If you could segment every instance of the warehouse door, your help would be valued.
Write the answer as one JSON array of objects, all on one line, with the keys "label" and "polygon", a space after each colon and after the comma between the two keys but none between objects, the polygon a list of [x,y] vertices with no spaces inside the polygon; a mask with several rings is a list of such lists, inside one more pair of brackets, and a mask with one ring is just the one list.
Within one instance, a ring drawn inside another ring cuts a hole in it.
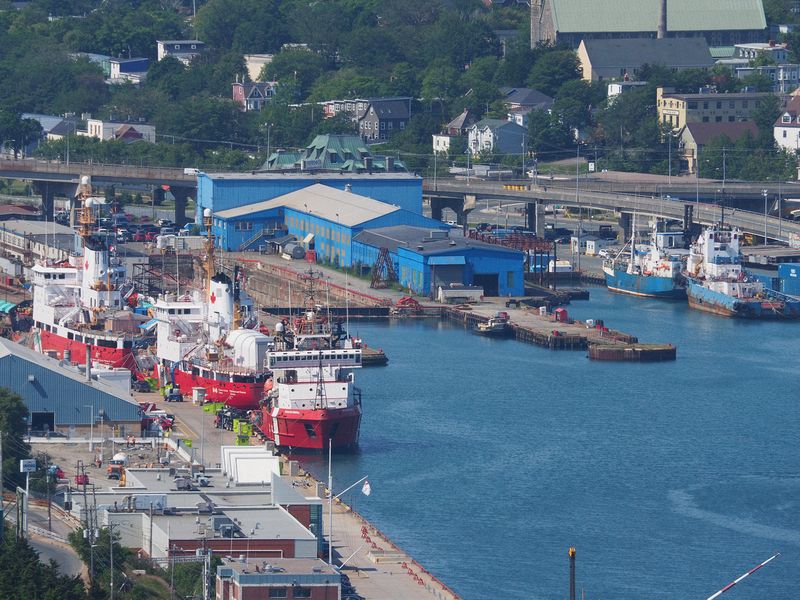
[{"label": "warehouse door", "polygon": [[432,289],[437,291],[438,287],[449,288],[451,283],[462,284],[464,280],[463,274],[464,272],[464,265],[432,265],[431,269]]},{"label": "warehouse door", "polygon": [[475,274],[473,278],[474,285],[483,287],[484,291],[484,296],[499,296],[499,277],[497,273],[492,273],[490,274]]},{"label": "warehouse door", "polygon": [[54,432],[54,412],[31,412],[31,431]]}]

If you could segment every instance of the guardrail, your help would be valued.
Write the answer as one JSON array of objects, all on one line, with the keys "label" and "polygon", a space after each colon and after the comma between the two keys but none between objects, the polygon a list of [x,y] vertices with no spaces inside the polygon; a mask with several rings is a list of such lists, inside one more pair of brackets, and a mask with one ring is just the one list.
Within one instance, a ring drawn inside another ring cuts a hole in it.
[{"label": "guardrail", "polygon": [[[464,182],[439,182],[437,191],[462,196],[470,195],[482,198],[509,199],[521,202],[542,201],[546,203],[579,208],[587,208],[640,214],[672,219],[683,219],[685,205],[690,204],[694,207],[693,220],[698,223],[711,224],[720,221],[723,209],[718,205],[675,198],[643,196],[628,194],[580,190],[562,188],[555,189],[542,185],[531,185],[529,189],[520,191],[504,189],[504,185],[485,182],[471,182],[469,186]],[[730,208],[725,210],[725,222],[757,236],[764,236],[765,218],[763,213]],[[769,239],[787,242],[792,238],[800,240],[800,223],[767,215],[766,220],[767,235]]]},{"label": "guardrail", "polygon": [[136,179],[144,179],[164,181],[175,181],[194,186],[196,182],[196,175],[187,173],[183,169],[177,168],[141,166],[126,164],[121,165],[91,162],[67,162],[27,158],[23,159],[0,159],[0,173],[7,172],[19,172],[78,176],[82,175]]}]

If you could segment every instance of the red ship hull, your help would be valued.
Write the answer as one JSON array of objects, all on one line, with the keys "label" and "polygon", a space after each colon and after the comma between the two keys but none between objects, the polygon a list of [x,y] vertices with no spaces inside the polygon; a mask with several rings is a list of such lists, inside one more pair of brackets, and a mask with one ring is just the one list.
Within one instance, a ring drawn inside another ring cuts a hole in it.
[{"label": "red ship hull", "polygon": [[[68,339],[42,329],[40,333],[42,352],[55,351],[59,359],[63,359],[65,349],[70,351],[70,362],[78,364],[85,364],[87,344],[73,340]],[[136,372],[136,363],[132,349],[122,348],[111,348],[91,345],[91,357],[93,361],[116,368],[126,368]]]},{"label": "red ship hull", "polygon": [[260,415],[261,423],[257,425],[267,438],[274,442],[276,446],[296,450],[324,451],[328,449],[328,440],[333,439],[333,449],[343,449],[352,448],[358,445],[361,414],[360,405],[343,409],[319,410],[272,409],[262,408]]},{"label": "red ship hull", "polygon": [[174,383],[178,386],[183,395],[191,397],[193,387],[201,387],[206,390],[205,397],[205,402],[221,402],[233,408],[244,410],[253,410],[258,408],[260,400],[264,397],[264,393],[271,388],[271,382],[241,383],[220,380],[200,375],[194,375],[176,368],[173,372]]}]

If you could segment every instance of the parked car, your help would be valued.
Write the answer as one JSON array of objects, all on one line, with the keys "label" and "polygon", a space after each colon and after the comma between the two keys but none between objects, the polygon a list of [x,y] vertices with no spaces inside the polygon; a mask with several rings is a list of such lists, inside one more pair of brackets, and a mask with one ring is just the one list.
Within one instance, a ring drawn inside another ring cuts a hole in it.
[{"label": "parked car", "polygon": [[146,236],[146,231],[140,229],[136,231],[133,235],[133,241],[138,242],[143,242],[147,241]]},{"label": "parked car", "polygon": [[150,384],[146,381],[142,380],[134,379],[131,384],[131,390],[135,392],[139,392],[144,393],[150,392],[151,390]]},{"label": "parked car", "polygon": [[603,258],[610,258],[610,251],[607,249],[602,249],[598,252],[598,256],[599,256]]},{"label": "parked car", "polygon": [[151,231],[147,231],[145,234],[145,239],[144,241],[148,242],[152,242],[156,240],[157,236],[156,232]]},{"label": "parked car", "polygon": [[116,239],[117,243],[125,243],[132,240],[132,235],[127,230],[121,229],[123,230],[117,230],[116,235]]},{"label": "parked car", "polygon": [[160,230],[159,235],[175,235],[175,229],[172,227],[162,227]]},{"label": "parked car", "polygon": [[173,227],[176,225],[175,224],[172,220],[168,219],[159,219],[156,223],[157,226],[162,228],[169,227]]}]

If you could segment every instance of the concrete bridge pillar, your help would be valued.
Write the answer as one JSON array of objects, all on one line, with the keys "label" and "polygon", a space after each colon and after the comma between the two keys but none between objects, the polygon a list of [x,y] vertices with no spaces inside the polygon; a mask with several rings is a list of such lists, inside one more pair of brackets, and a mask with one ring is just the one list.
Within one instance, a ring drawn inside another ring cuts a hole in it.
[{"label": "concrete bridge pillar", "polygon": [[186,211],[187,201],[192,192],[192,188],[184,187],[172,187],[171,191],[175,199],[175,214],[174,221],[177,227],[182,227],[188,220],[186,217]]},{"label": "concrete bridge pillar", "polygon": [[632,216],[630,213],[620,212],[619,215],[619,224],[620,230],[619,237],[620,235],[619,242],[624,245],[631,237],[632,233]]},{"label": "concrete bridge pillar", "polygon": [[544,238],[545,222],[544,205],[542,201],[538,200],[537,201],[526,203],[526,229],[535,233],[537,238]]},{"label": "concrete bridge pillar", "polygon": [[44,181],[33,181],[33,190],[42,197],[42,213],[44,216],[46,221],[52,222],[54,218],[54,199],[59,185]]},{"label": "concrete bridge pillar", "polygon": [[431,216],[433,219],[441,221],[443,214],[443,209],[446,204],[446,200],[440,198],[436,198],[432,197],[430,203],[431,201]]}]

